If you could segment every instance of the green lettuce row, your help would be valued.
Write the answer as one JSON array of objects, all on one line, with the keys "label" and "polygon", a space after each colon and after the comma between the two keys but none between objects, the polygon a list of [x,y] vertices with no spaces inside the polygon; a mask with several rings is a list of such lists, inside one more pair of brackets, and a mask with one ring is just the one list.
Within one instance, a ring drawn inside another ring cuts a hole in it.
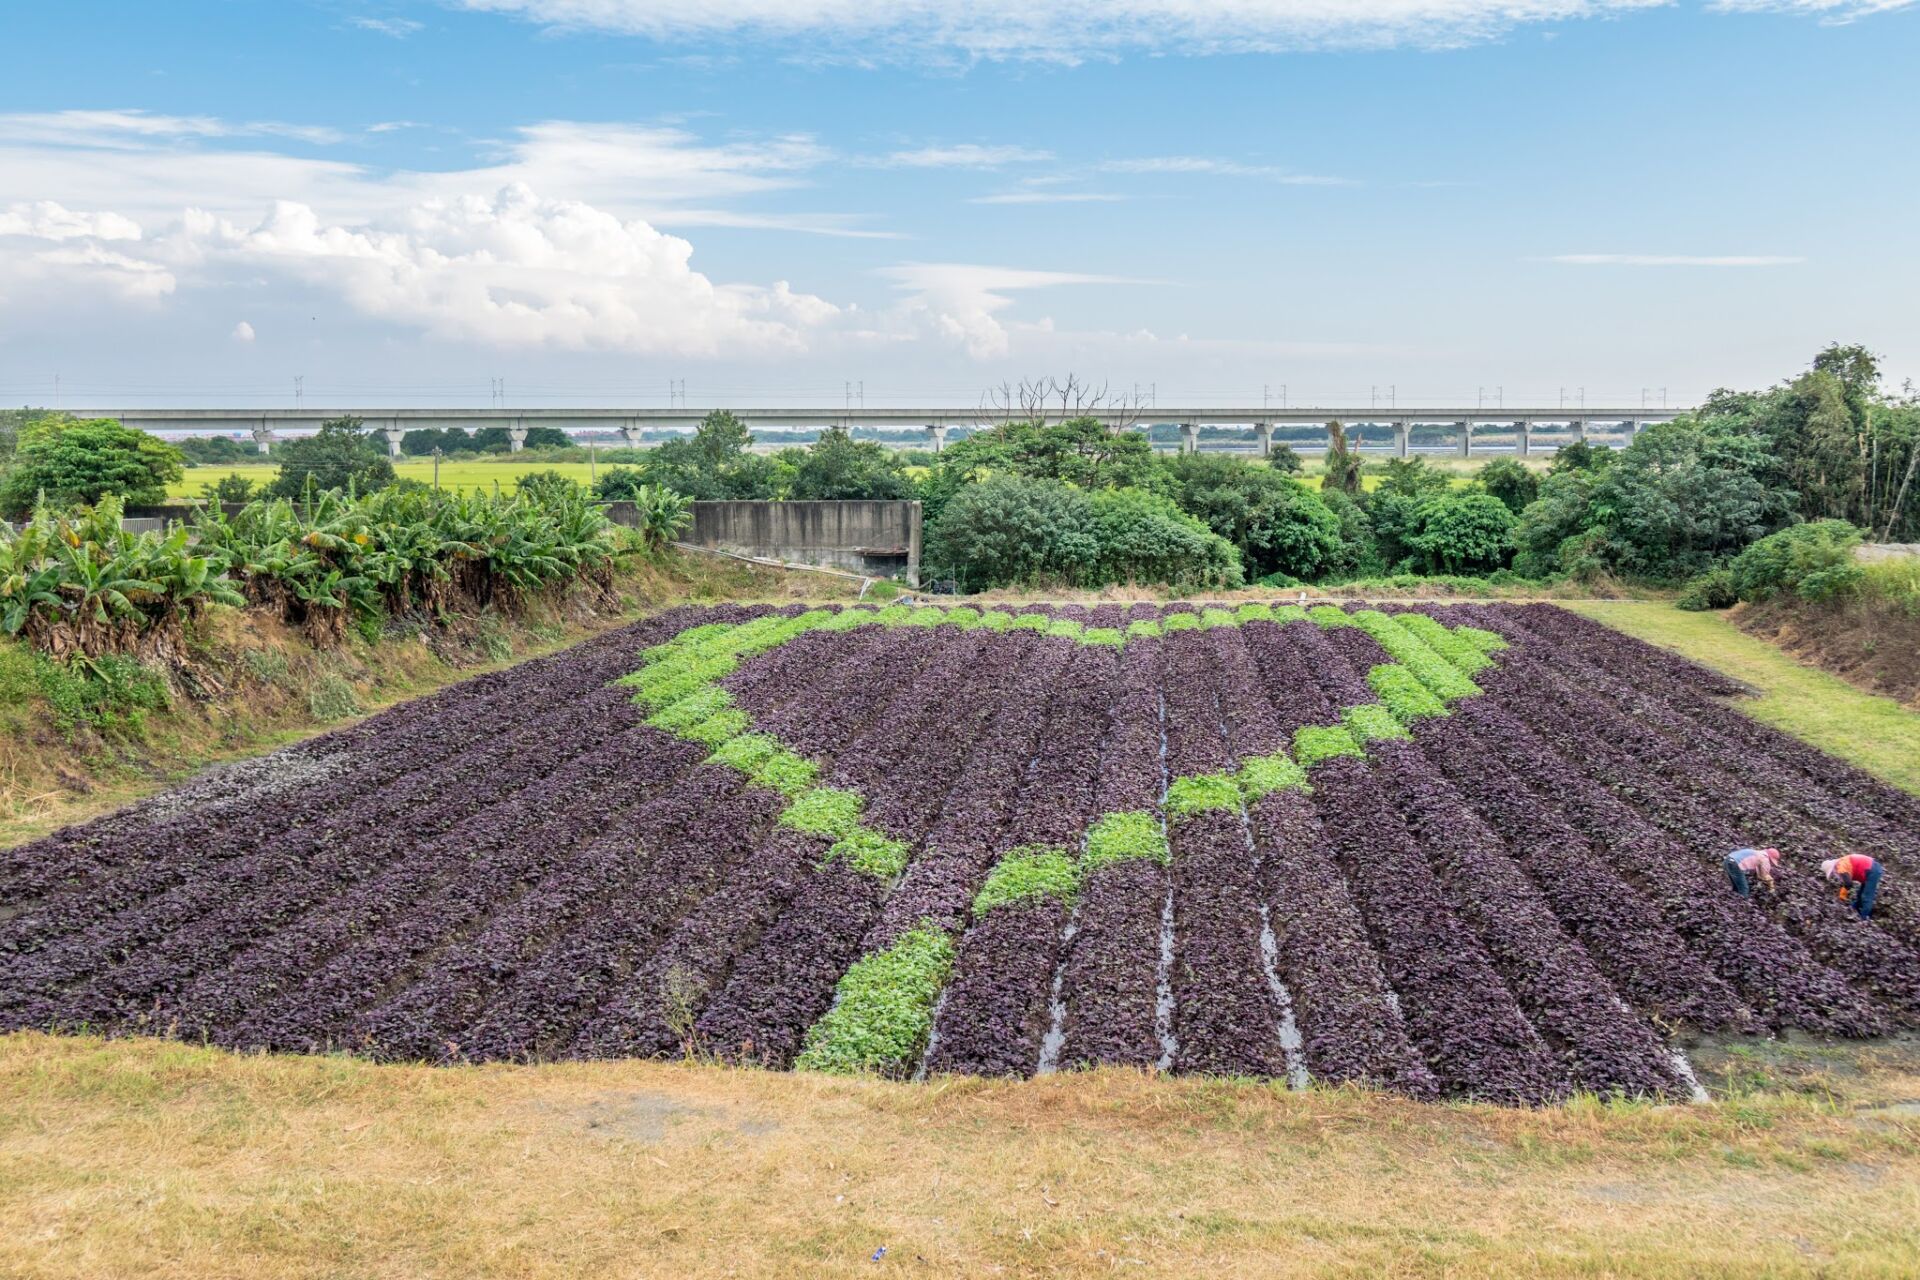
[{"label": "green lettuce row", "polygon": [[1478,694],[1480,689],[1455,666],[1428,646],[1418,635],[1399,624],[1395,618],[1375,610],[1361,610],[1352,615],[1355,624],[1367,631],[1394,660],[1408,669],[1435,695],[1446,702]]},{"label": "green lettuce row", "polygon": [[1042,897],[1052,897],[1063,903],[1071,903],[1077,894],[1081,875],[1079,862],[1073,853],[1061,848],[1035,845],[1020,847],[1004,855],[993,867],[972,904],[973,915],[977,918],[998,907],[1019,903]]},{"label": "green lettuce row", "polygon": [[795,1067],[838,1074],[877,1072],[905,1075],[925,1050],[932,1028],[934,1005],[951,971],[955,950],[953,938],[925,921],[889,947],[857,960],[837,983],[833,1006],[810,1028]]},{"label": "green lettuce row", "polygon": [[1471,676],[1491,665],[1493,660],[1474,643],[1457,635],[1435,619],[1423,614],[1411,613],[1396,616],[1396,621],[1466,675]]}]

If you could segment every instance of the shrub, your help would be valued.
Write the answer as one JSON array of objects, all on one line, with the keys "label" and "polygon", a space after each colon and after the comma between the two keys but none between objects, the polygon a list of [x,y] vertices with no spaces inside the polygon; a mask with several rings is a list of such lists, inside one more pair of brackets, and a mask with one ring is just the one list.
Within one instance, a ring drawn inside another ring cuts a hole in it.
[{"label": "shrub", "polygon": [[329,492],[369,493],[393,484],[396,477],[385,447],[355,416],[324,421],[315,436],[287,440],[278,447],[275,456],[281,467],[264,491],[268,497],[297,498],[310,493]]},{"label": "shrub", "polygon": [[927,533],[926,561],[955,578],[965,590],[975,591],[1023,583],[1081,580],[1094,563],[1098,548],[1092,529],[1092,508],[1085,494],[1056,482],[1012,476],[996,476],[959,490]]},{"label": "shrub", "polygon": [[1514,458],[1499,458],[1489,462],[1478,471],[1477,479],[1488,494],[1499,499],[1516,517],[1539,496],[1540,478],[1534,471]]},{"label": "shrub", "polygon": [[1730,567],[1722,565],[1691,578],[1675,601],[1676,608],[1689,611],[1705,611],[1729,608],[1740,601],[1735,576]]},{"label": "shrub", "polygon": [[1762,601],[1779,594],[1791,594],[1810,601],[1828,600],[1857,590],[1865,574],[1853,553],[1862,540],[1861,530],[1841,520],[1822,520],[1781,530],[1750,545],[1733,560],[1729,568],[1732,588],[1741,600]]},{"label": "shrub", "polygon": [[1453,574],[1467,574],[1503,568],[1513,556],[1514,513],[1500,499],[1486,493],[1446,493],[1422,501],[1418,514],[1418,530],[1407,540],[1429,570]]},{"label": "shrub", "polygon": [[1243,582],[1238,551],[1203,523],[1179,509],[1171,500],[1135,488],[1093,493],[1090,504],[1097,547],[1091,571],[1081,570],[1079,585],[1096,586],[1128,582],[1163,583],[1179,586],[1234,588]]},{"label": "shrub", "polygon": [[125,427],[113,419],[77,420],[63,414],[31,418],[21,429],[14,459],[0,485],[0,510],[13,517],[30,512],[42,498],[54,509],[97,504],[104,498],[116,497],[128,504],[148,504],[163,501],[168,483],[181,479],[183,458],[178,450],[154,436]]}]

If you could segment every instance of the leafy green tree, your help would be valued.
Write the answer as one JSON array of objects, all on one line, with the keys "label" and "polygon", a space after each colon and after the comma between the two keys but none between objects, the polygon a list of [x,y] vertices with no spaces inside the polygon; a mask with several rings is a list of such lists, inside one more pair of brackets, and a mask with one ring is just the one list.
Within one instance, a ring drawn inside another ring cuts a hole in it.
[{"label": "leafy green tree", "polygon": [[1593,445],[1585,441],[1576,441],[1560,448],[1554,455],[1549,465],[1549,475],[1557,475],[1572,471],[1598,472],[1606,469],[1614,460],[1614,451],[1608,447]]},{"label": "leafy green tree", "polygon": [[1319,496],[1338,520],[1338,549],[1334,560],[1324,577],[1335,576],[1344,578],[1376,576],[1384,571],[1386,566],[1380,551],[1378,539],[1368,512],[1355,498],[1342,492],[1322,490]]},{"label": "leafy green tree", "polygon": [[1604,528],[1612,567],[1630,575],[1667,579],[1687,577],[1791,521],[1795,496],[1791,490],[1767,484],[1761,474],[1774,463],[1763,442],[1749,436],[1719,432],[1687,418],[1648,427],[1606,471],[1594,489],[1595,527]]},{"label": "leafy green tree", "polygon": [[48,503],[57,508],[96,504],[105,495],[116,495],[132,506],[164,501],[167,485],[182,478],[182,457],[178,450],[150,434],[126,427],[111,419],[81,420],[58,414],[31,418],[21,427],[15,457],[0,485],[0,508],[12,515],[23,515],[35,505],[36,495],[44,493]]},{"label": "leafy green tree", "polygon": [[777,485],[778,470],[772,460],[751,453],[752,433],[730,411],[716,410],[706,416],[691,436],[665,442],[647,452],[642,467],[646,480],[666,487],[693,500],[771,499],[780,496]]},{"label": "leafy green tree", "polygon": [[396,476],[383,442],[355,416],[326,420],[314,436],[287,440],[278,447],[279,471],[263,492],[269,497],[297,498],[310,491],[351,491],[366,494],[393,484]]},{"label": "leafy green tree", "polygon": [[213,466],[242,464],[259,461],[261,457],[254,442],[223,435],[210,436],[189,436],[174,442],[188,464],[194,466]]},{"label": "leafy green tree", "polygon": [[572,479],[552,470],[522,474],[517,481],[516,493],[523,498],[552,505],[584,501],[587,497],[586,488]]},{"label": "leafy green tree", "polygon": [[1538,498],[1523,510],[1514,529],[1516,552],[1514,564],[1515,571],[1527,577],[1549,577],[1563,571],[1562,547],[1586,534],[1605,514],[1594,510],[1594,493],[1603,473],[1591,469],[1573,468],[1551,473],[1543,480]]},{"label": "leafy green tree", "polygon": [[789,495],[798,500],[902,499],[913,497],[916,487],[897,453],[876,441],[854,439],[844,429],[830,428],[796,460]]},{"label": "leafy green tree", "polygon": [[617,466],[600,472],[593,486],[593,496],[602,501],[636,501],[640,490],[646,487],[645,473],[636,468]]},{"label": "leafy green tree", "polygon": [[1504,568],[1512,556],[1515,517],[1505,503],[1488,493],[1468,491],[1437,494],[1422,500],[1417,531],[1410,538],[1411,547],[1423,558],[1426,571],[1450,574],[1482,574]]},{"label": "leafy green tree", "polygon": [[1083,573],[1077,585],[1092,586],[1132,583],[1228,588],[1238,587],[1244,581],[1239,556],[1233,545],[1164,496],[1133,488],[1097,491],[1089,496],[1097,548],[1090,576]]},{"label": "leafy green tree", "polygon": [[203,500],[219,503],[245,503],[253,500],[256,495],[256,487],[253,481],[236,473],[232,473],[215,482],[201,484],[201,496]]},{"label": "leafy green tree", "polygon": [[927,533],[926,562],[934,573],[952,575],[965,590],[975,591],[1022,583],[1076,581],[1090,571],[1100,550],[1092,529],[1092,506],[1086,494],[1060,483],[1001,474],[964,487],[954,494]]},{"label": "leafy green tree", "polygon": [[1278,572],[1294,578],[1314,578],[1337,568],[1342,558],[1341,521],[1321,496],[1274,470],[1229,455],[1196,453],[1177,457],[1164,464],[1174,486],[1174,499],[1182,510],[1202,520],[1215,533],[1237,547],[1247,576],[1259,577]]},{"label": "leafy green tree", "polygon": [[1396,458],[1380,463],[1375,473],[1380,477],[1380,483],[1373,492],[1415,498],[1419,498],[1445,491],[1451,487],[1453,481],[1447,474],[1432,466],[1423,458],[1400,459]]},{"label": "leafy green tree", "polygon": [[1532,470],[1513,458],[1500,458],[1491,461],[1481,468],[1477,476],[1478,481],[1487,492],[1504,503],[1513,514],[1518,515],[1539,496],[1541,478]]},{"label": "leafy green tree", "polygon": [[572,439],[564,429],[545,426],[529,427],[523,444],[526,449],[565,448],[574,447]]}]

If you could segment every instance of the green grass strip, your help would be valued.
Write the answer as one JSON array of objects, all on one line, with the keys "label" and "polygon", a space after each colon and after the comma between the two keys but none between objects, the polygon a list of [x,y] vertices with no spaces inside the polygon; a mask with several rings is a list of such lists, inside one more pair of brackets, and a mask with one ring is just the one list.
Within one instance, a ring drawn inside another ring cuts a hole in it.
[{"label": "green grass strip", "polygon": [[1322,762],[1342,756],[1363,757],[1365,752],[1344,726],[1303,726],[1295,732],[1294,756],[1303,768],[1308,769]]},{"label": "green grass strip", "polygon": [[1170,857],[1167,840],[1159,822],[1152,813],[1129,811],[1108,814],[1100,818],[1089,831],[1082,859],[1084,874],[1109,864],[1143,858],[1166,864]]},{"label": "green grass strip", "polygon": [[795,1067],[840,1074],[878,1072],[907,1075],[924,1050],[931,1031],[933,1006],[953,966],[954,942],[945,932],[924,923],[884,950],[864,957],[851,966],[839,981],[833,1006],[809,1031]]},{"label": "green grass strip", "polygon": [[814,787],[801,792],[781,814],[778,821],[781,825],[812,834],[841,838],[847,836],[857,827],[864,804],[864,799],[855,792],[825,787]]},{"label": "green grass strip", "polygon": [[973,914],[978,917],[997,907],[1051,896],[1063,903],[1071,903],[1078,889],[1080,869],[1073,855],[1064,850],[1045,846],[1024,846],[1007,853],[993,867],[973,903]]},{"label": "green grass strip", "polygon": [[1234,778],[1224,774],[1206,774],[1179,778],[1172,781],[1168,790],[1165,806],[1168,817],[1176,820],[1202,811],[1238,809],[1242,802],[1241,789]]},{"label": "green grass strip", "polygon": [[1283,751],[1271,755],[1248,758],[1234,777],[1245,801],[1249,804],[1272,792],[1288,789],[1309,789],[1306,771]]},{"label": "green grass strip", "polygon": [[910,851],[906,843],[886,836],[868,827],[857,826],[837,841],[828,851],[826,862],[841,861],[858,871],[878,879],[892,881],[905,871]]}]

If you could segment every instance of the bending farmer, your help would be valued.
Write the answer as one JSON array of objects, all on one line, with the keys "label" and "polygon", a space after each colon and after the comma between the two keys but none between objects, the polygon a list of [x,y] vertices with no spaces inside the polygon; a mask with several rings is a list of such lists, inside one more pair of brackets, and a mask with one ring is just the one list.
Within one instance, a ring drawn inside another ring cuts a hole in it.
[{"label": "bending farmer", "polygon": [[1755,849],[1743,848],[1729,853],[1724,860],[1724,868],[1735,892],[1742,897],[1750,896],[1753,879],[1757,879],[1770,889],[1774,889],[1773,869],[1779,864],[1780,854],[1776,848]]},{"label": "bending farmer", "polygon": [[1883,874],[1883,867],[1877,860],[1865,855],[1855,854],[1821,863],[1822,870],[1828,879],[1840,885],[1842,900],[1849,903],[1863,921],[1870,918]]}]

